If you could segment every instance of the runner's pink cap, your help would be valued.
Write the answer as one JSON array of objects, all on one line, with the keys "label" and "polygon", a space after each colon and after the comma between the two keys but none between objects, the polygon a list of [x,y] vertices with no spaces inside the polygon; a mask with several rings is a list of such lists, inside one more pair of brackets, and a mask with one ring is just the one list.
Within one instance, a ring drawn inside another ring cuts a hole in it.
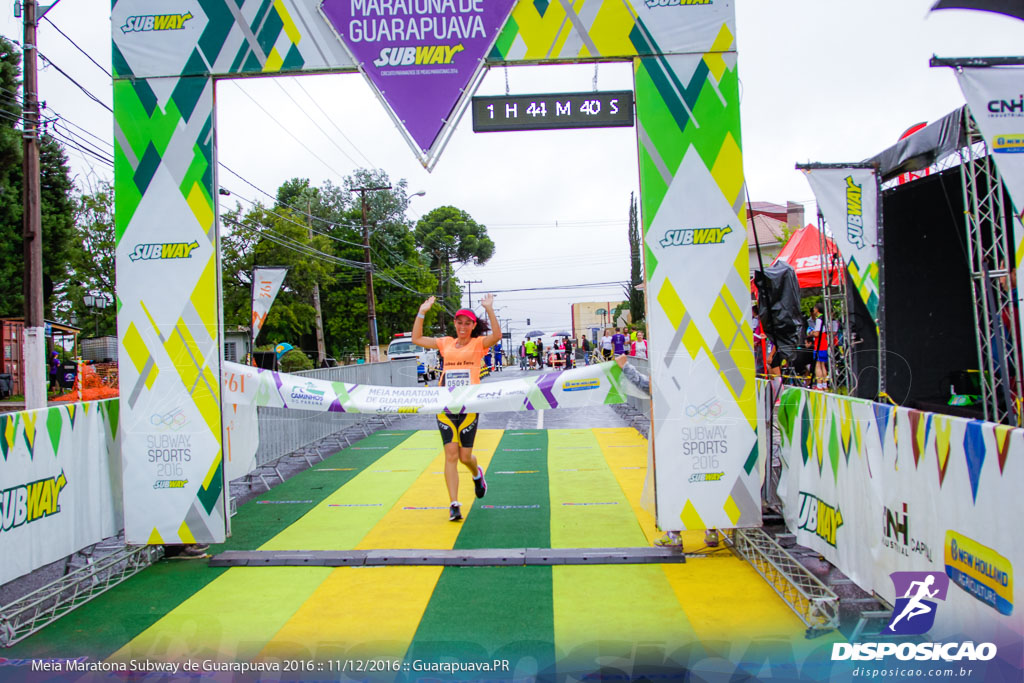
[{"label": "runner's pink cap", "polygon": [[456,312],[454,317],[464,316],[472,320],[474,323],[477,322],[477,317],[474,312],[468,309],[460,309]]}]

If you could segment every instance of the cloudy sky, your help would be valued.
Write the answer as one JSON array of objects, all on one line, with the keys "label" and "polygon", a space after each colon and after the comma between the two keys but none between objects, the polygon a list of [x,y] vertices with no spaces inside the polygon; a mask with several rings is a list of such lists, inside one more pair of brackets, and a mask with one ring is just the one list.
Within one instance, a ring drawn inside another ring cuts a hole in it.
[{"label": "cloudy sky", "polygon": [[[474,134],[467,113],[432,174],[424,171],[358,74],[219,82],[216,95],[220,161],[269,194],[288,177],[307,177],[315,184],[339,179],[359,167],[383,167],[394,181],[405,178],[412,193],[423,189],[427,195],[412,199],[412,220],[440,205],[455,205],[486,225],[497,246],[496,256],[483,267],[465,267],[457,275],[475,281],[473,295],[494,290],[499,313],[517,337],[529,327],[552,332],[568,327],[571,301],[616,301],[623,293],[617,282],[628,279],[627,221],[630,192],[638,192],[635,128]],[[994,14],[956,10],[927,13],[933,0],[863,0],[853,3],[830,0],[736,0],[744,161],[750,195],[754,201],[803,201],[810,221],[815,212],[811,191],[794,163],[859,161],[889,146],[913,123],[936,120],[964,102],[951,69],[928,67],[929,57],[1020,55],[1024,42],[1024,22]],[[58,28],[109,72],[109,0],[62,0],[41,24],[39,44],[42,54],[105,104],[111,104],[110,78],[58,32]],[[516,94],[591,90],[596,77],[599,90],[633,88],[628,64],[602,64],[596,71],[593,65],[493,68],[476,94]],[[75,130],[110,155],[113,123],[109,112],[54,68],[41,66],[40,97]],[[97,177],[112,179],[111,167],[72,149],[70,158],[80,186]],[[242,203],[269,198],[223,170],[218,180]],[[7,9],[1,23],[3,35],[21,41],[21,26]]]}]

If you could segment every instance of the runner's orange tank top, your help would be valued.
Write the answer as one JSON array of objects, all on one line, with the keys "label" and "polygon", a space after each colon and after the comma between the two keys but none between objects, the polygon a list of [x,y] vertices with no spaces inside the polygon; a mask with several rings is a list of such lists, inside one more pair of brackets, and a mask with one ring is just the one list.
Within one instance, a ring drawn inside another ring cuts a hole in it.
[{"label": "runner's orange tank top", "polygon": [[455,387],[480,383],[480,372],[481,362],[486,352],[482,338],[478,337],[472,338],[466,346],[459,348],[455,347],[456,339],[449,337],[441,337],[436,339],[437,344],[444,361],[444,370],[442,376],[442,385],[449,387]]}]

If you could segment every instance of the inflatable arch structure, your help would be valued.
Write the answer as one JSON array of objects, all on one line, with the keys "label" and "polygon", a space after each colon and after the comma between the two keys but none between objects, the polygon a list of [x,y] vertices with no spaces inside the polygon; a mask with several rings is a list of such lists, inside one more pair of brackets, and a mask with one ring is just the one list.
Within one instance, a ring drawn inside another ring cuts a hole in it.
[{"label": "inflatable arch structure", "polygon": [[[503,64],[632,61],[634,76],[653,390],[652,429],[659,523],[666,529],[755,526],[760,524],[759,469],[741,142],[734,5],[724,0],[227,0],[114,0],[112,10],[115,127],[116,265],[126,537],[129,543],[220,542],[227,530],[222,459],[222,332],[214,81],[219,78],[361,71],[378,90],[387,74],[373,62],[393,70],[445,60],[464,70],[467,97],[485,68]],[[402,132],[428,167],[443,145],[445,131],[425,132],[409,116]],[[404,85],[412,102],[438,82],[406,74]],[[393,117],[405,106],[391,92],[383,102]],[[408,47],[445,47],[432,58]],[[461,105],[453,101],[449,124],[457,121]],[[381,53],[405,40],[403,52]]]}]

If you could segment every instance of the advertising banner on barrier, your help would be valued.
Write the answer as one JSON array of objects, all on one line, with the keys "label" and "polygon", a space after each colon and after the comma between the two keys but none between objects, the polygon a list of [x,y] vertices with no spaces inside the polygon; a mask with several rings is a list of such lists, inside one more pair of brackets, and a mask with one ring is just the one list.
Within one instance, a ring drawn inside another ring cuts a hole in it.
[{"label": "advertising banner on barrier", "polygon": [[1015,540],[1024,505],[1020,490],[1024,477],[1024,464],[1017,455],[1024,451],[1024,429],[901,408],[788,387],[783,394],[779,411],[785,465],[780,486],[787,525],[799,543],[818,552],[866,591],[875,592],[892,605],[900,598],[889,575],[895,572],[937,572],[949,578],[949,591],[929,635],[934,638],[972,637],[1000,642],[1010,638],[1019,644],[1024,627],[1020,614],[1021,581],[1013,576],[1024,564],[1024,548]]},{"label": "advertising banner on barrier", "polygon": [[[1024,265],[1024,223],[1021,216],[1024,211],[1024,96],[1020,85],[1024,77],[1024,66],[997,66],[978,68],[965,66],[955,71],[972,116],[977,124],[1008,191],[1013,205],[1015,218],[1013,224],[1017,277],[1019,283]],[[1016,291],[1016,303],[1018,310],[1024,303],[1019,286]],[[1024,319],[1018,335],[1024,338]]]},{"label": "advertising banner on barrier", "polygon": [[803,168],[804,172],[831,232],[832,237],[847,265],[847,269],[859,295],[878,328],[879,284],[879,261],[877,243],[878,194],[879,190],[877,172],[872,168]]},{"label": "advertising banner on barrier", "polygon": [[0,414],[0,489],[0,557],[0,585],[118,533],[123,523],[121,501],[119,447],[116,441],[118,418],[117,399],[55,406],[43,409]]},{"label": "advertising banner on barrier", "polygon": [[253,268],[252,281],[253,285],[252,298],[252,313],[251,340],[255,342],[264,323],[271,307],[282,285],[288,270],[287,267],[261,267]]},{"label": "advertising banner on barrier", "polygon": [[624,403],[628,394],[646,398],[646,393],[625,378],[617,363],[609,362],[525,378],[458,387],[396,387],[353,384],[302,377],[226,362],[223,383],[224,400],[229,403],[304,410],[372,414],[427,413],[470,413],[536,410]]}]

